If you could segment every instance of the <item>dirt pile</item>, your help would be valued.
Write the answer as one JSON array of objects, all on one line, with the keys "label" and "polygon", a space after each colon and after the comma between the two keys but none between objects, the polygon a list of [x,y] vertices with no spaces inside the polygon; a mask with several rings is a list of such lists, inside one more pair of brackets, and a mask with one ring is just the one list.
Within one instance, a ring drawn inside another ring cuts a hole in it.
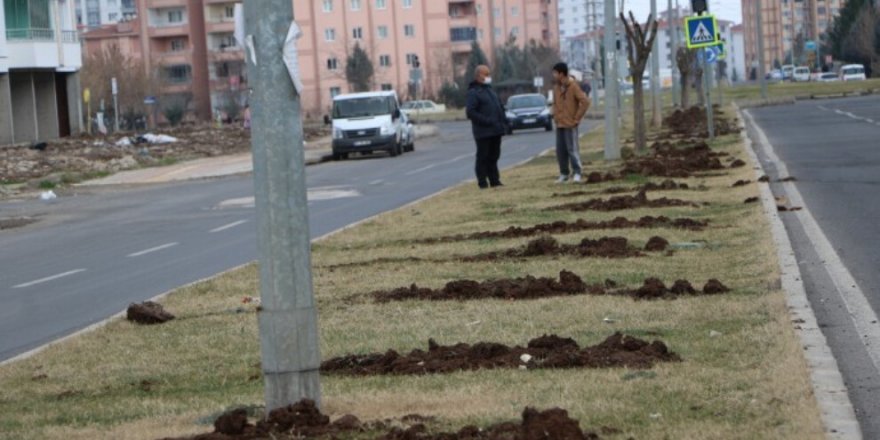
[{"label": "dirt pile", "polygon": [[494,280],[480,282],[469,280],[458,280],[447,283],[443,288],[437,289],[421,288],[414,284],[409,287],[390,290],[375,291],[370,294],[378,302],[400,301],[412,299],[425,300],[471,300],[493,298],[497,299],[516,300],[541,298],[545,297],[575,295],[588,292],[592,294],[600,295],[605,293],[604,287],[600,285],[589,286],[577,275],[564,269],[559,274],[559,280],[547,277],[536,278],[531,275],[523,278]]},{"label": "dirt pile", "polygon": [[[668,116],[663,121],[663,125],[669,129],[674,134],[687,137],[697,137],[708,138],[708,126],[706,114],[706,109],[703,107],[694,106],[684,110],[677,110]],[[722,111],[716,109],[714,115],[714,126],[716,135],[723,135],[739,133],[740,130],[736,121],[727,119]]]},{"label": "dirt pile", "polygon": [[[639,289],[631,290],[624,290],[617,293],[623,295],[639,299],[651,300],[656,299],[673,299],[683,296],[696,296],[701,294],[692,285],[688,280],[677,280],[670,289],[658,278],[647,278]],[[702,291],[702,295],[715,295],[729,292],[729,289],[716,279],[711,279],[705,285]]]},{"label": "dirt pile", "polygon": [[725,155],[724,153],[713,152],[707,144],[703,142],[695,145],[686,147],[676,146],[668,142],[658,142],[651,146],[652,155],[647,157],[640,157],[629,160],[623,166],[621,174],[637,174],[648,176],[679,178],[691,177],[693,173],[725,169],[719,158]]},{"label": "dirt pile", "polygon": [[469,234],[465,234],[416,240],[415,243],[426,244],[444,243],[473,240],[478,240],[502,238],[520,238],[546,234],[560,234],[578,232],[589,230],[626,229],[649,229],[658,228],[681,229],[695,231],[703,231],[708,225],[708,221],[700,221],[689,218],[681,218],[673,219],[663,216],[657,217],[645,216],[635,221],[622,217],[617,217],[609,221],[589,221],[581,218],[573,222],[559,221],[539,224],[529,227],[512,226],[504,230],[498,231],[486,231]]},{"label": "dirt pile", "polygon": [[138,304],[134,303],[129,306],[126,313],[126,319],[136,323],[149,325],[154,324],[160,324],[175,319],[174,315],[166,311],[160,304],[149,301]]},{"label": "dirt pile", "polygon": [[25,226],[36,222],[38,220],[30,217],[14,217],[12,218],[0,218],[0,231],[7,229],[11,229]]},{"label": "dirt pile", "polygon": [[731,186],[735,188],[745,186],[751,183],[751,181],[749,180],[738,180]]},{"label": "dirt pile", "polygon": [[639,257],[644,255],[639,249],[631,246],[625,237],[603,237],[596,240],[586,238],[577,244],[561,244],[551,236],[545,236],[531,241],[524,246],[499,252],[492,252],[469,257],[463,257],[462,261],[493,261],[506,258],[519,258],[549,256],[574,256],[584,258],[622,258]]},{"label": "dirt pile", "polygon": [[555,207],[548,208],[548,210],[565,210],[577,212],[591,210],[608,212],[609,211],[644,208],[673,207],[681,206],[700,207],[695,203],[677,199],[662,198],[650,200],[647,197],[646,191],[642,190],[636,196],[615,196],[606,200],[598,198],[588,200],[584,202],[580,202],[560,205]]},{"label": "dirt pile", "polygon": [[679,361],[681,357],[669,351],[666,345],[660,341],[649,342],[617,333],[597,345],[581,349],[574,340],[553,335],[545,336],[531,340],[526,347],[517,346],[511,347],[499,343],[481,342],[472,345],[462,343],[451,346],[442,346],[430,339],[428,343],[428,351],[416,349],[407,354],[402,355],[393,350],[381,353],[342,356],[322,362],[321,369],[323,373],[361,376],[370,375],[415,375],[448,373],[467,370],[510,368],[532,369],[589,368],[601,368],[622,367],[643,369],[650,368],[658,362]]},{"label": "dirt pile", "polygon": [[619,176],[609,172],[604,175],[598,172],[592,172],[587,175],[584,181],[584,184],[595,184],[617,180],[620,178]]},{"label": "dirt pile", "polygon": [[574,440],[588,440],[599,439],[598,435],[592,432],[583,433],[578,421],[570,418],[566,410],[555,408],[542,411],[529,407],[524,410],[521,422],[504,422],[484,428],[468,425],[453,433],[431,433],[424,423],[433,419],[417,415],[406,416],[400,421],[408,427],[390,426],[394,421],[364,423],[352,415],[345,415],[331,423],[329,416],[322,414],[312,400],[304,399],[294,404],[271,411],[267,419],[251,424],[245,409],[236,409],[223,414],[214,423],[214,432],[195,436],[164,440],[246,440],[267,439],[286,440],[319,438],[332,439],[353,436],[360,438],[374,438],[378,440]]}]

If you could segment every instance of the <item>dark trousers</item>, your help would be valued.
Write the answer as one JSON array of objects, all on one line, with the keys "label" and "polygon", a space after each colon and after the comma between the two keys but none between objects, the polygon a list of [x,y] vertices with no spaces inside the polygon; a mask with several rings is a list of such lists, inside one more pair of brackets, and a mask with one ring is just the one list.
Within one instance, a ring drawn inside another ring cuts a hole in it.
[{"label": "dark trousers", "polygon": [[475,140],[477,147],[475,170],[478,184],[482,188],[490,186],[497,186],[501,184],[500,179],[500,175],[497,164],[500,157],[501,149],[501,135],[494,137]]}]

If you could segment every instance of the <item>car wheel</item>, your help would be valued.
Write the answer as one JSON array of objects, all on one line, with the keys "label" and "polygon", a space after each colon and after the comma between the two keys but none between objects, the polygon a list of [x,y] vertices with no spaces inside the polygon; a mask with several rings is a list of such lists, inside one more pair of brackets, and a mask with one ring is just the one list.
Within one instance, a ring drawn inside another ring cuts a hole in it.
[{"label": "car wheel", "polygon": [[545,131],[549,132],[553,130],[553,125],[551,124],[549,124],[545,126]]},{"label": "car wheel", "polygon": [[388,150],[391,157],[395,157],[401,154],[401,148],[400,144],[396,144],[393,146]]},{"label": "car wheel", "polygon": [[347,155],[341,154],[343,153],[338,153],[334,152],[332,155],[332,159],[335,161],[339,161],[344,159]]},{"label": "car wheel", "polygon": [[415,145],[414,141],[408,146],[408,150],[411,152],[414,152],[415,150]]}]

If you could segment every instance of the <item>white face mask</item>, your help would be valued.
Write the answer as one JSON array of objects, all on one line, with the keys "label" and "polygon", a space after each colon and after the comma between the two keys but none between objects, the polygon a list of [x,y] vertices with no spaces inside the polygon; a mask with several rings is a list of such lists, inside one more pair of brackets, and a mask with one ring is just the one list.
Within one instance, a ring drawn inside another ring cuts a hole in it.
[{"label": "white face mask", "polygon": [[492,83],[492,78],[490,77],[486,77],[484,80],[484,84],[486,84],[488,85]]}]

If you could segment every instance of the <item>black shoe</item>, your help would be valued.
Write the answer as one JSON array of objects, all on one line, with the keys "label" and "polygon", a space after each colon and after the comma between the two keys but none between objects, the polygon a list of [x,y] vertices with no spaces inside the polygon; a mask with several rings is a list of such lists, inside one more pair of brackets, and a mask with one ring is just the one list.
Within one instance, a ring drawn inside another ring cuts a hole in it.
[{"label": "black shoe", "polygon": [[500,182],[495,183],[491,184],[491,187],[498,187],[505,186]]},{"label": "black shoe", "polygon": [[482,189],[488,189],[489,187],[489,185],[485,184],[479,184],[479,188]]}]

